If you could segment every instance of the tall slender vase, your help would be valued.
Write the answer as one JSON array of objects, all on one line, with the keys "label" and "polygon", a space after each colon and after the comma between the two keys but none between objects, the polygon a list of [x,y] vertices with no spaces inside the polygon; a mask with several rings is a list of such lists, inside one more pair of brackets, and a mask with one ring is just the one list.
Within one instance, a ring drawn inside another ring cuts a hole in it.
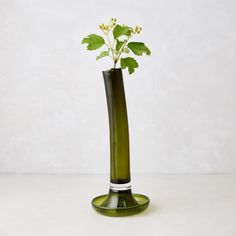
[{"label": "tall slender vase", "polygon": [[146,209],[149,204],[149,198],[144,195],[138,194],[132,194],[131,185],[129,147],[129,138],[128,121],[125,95],[122,72],[122,69],[112,69],[103,72],[107,102],[109,119],[110,137],[110,187],[108,195],[102,195],[97,197],[92,200],[92,204],[95,210],[103,215],[114,216],[125,216],[138,213]]}]

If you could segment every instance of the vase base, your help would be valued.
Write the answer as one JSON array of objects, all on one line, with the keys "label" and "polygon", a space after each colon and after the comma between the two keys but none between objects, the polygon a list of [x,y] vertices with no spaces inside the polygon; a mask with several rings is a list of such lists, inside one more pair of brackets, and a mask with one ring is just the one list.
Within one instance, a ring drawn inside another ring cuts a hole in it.
[{"label": "vase base", "polygon": [[[144,195],[135,193],[131,196],[134,201],[135,202],[128,202],[131,203],[126,205],[124,204],[120,205],[115,203],[115,202],[119,202],[123,197],[118,192],[117,195],[109,194],[102,195],[94,198],[91,203],[92,203],[93,208],[99,213],[103,215],[116,217],[133,215],[141,212],[145,210],[148,206],[150,201],[148,197]],[[123,202],[127,200],[126,199],[124,200],[123,198]]]}]

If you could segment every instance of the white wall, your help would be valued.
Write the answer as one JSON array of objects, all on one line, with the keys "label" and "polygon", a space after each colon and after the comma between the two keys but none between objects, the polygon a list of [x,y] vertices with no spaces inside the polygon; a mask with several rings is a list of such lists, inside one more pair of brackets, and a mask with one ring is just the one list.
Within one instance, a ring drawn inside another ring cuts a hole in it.
[{"label": "white wall", "polygon": [[144,1],[130,0],[115,1],[43,0],[0,0],[0,173],[93,173],[108,172],[109,164],[108,121],[103,81],[101,71],[110,68],[112,64],[107,58],[98,62],[95,59],[96,53],[86,51],[79,41],[89,33],[98,33],[97,25],[115,16],[121,23],[143,26],[143,34],[137,37],[138,41],[144,40],[152,50],[152,57],[138,58],[140,67],[132,77],[124,72],[129,117],[132,171],[138,173],[156,172],[161,173],[236,173],[236,0],[148,0]]}]

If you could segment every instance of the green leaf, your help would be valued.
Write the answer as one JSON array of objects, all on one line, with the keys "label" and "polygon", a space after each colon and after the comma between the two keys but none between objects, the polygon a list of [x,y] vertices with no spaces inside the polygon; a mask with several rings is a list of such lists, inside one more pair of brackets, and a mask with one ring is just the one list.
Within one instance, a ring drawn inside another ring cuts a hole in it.
[{"label": "green leaf", "polygon": [[123,25],[122,26],[118,24],[117,24],[113,30],[113,35],[115,40],[116,39],[119,37],[124,35],[129,36],[131,34],[131,30],[130,27]]},{"label": "green leaf", "polygon": [[141,42],[129,42],[131,43],[127,43],[129,44],[127,45],[130,50],[136,55],[138,56],[142,56],[144,52],[147,55],[151,55],[151,52],[145,44]]},{"label": "green leaf", "polygon": [[120,63],[121,61],[121,68],[123,69],[128,68],[129,74],[132,74],[134,72],[135,68],[138,68],[138,64],[136,60],[134,58],[130,57],[125,57],[127,58],[121,58]]},{"label": "green leaf", "polygon": [[84,44],[88,44],[87,47],[88,50],[95,50],[101,48],[105,43],[104,38],[100,36],[95,34],[91,34],[89,35],[85,38],[83,39],[81,43]]},{"label": "green leaf", "polygon": [[97,56],[96,59],[97,60],[98,60],[104,57],[109,56],[109,51],[103,51],[100,53],[101,54]]},{"label": "green leaf", "polygon": [[127,47],[124,47],[122,50],[122,52],[127,53],[131,52],[130,51]]},{"label": "green leaf", "polygon": [[116,47],[116,51],[119,51],[124,44],[126,42],[122,41],[119,41],[117,38]]}]

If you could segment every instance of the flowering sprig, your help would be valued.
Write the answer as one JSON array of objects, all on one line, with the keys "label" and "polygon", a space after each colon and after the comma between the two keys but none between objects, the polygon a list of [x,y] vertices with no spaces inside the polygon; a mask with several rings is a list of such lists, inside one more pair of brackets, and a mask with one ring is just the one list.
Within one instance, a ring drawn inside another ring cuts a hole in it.
[{"label": "flowering sprig", "polygon": [[[102,36],[95,34],[91,34],[86,37],[82,40],[82,44],[87,44],[87,50],[96,50],[104,46],[106,47],[106,50],[101,51],[101,52],[96,58],[97,60],[107,56],[113,59],[114,69],[119,61],[122,69],[128,68],[129,74],[132,74],[137,67],[138,69],[138,63],[134,58],[130,57],[126,57],[122,58],[123,53],[128,54],[131,52],[137,56],[140,56],[144,54],[151,55],[151,52],[145,44],[141,42],[130,42],[130,39],[135,35],[141,33],[142,29],[141,27],[137,26],[133,28],[129,26],[117,24],[116,19],[112,17],[108,25],[103,24],[99,25],[99,28],[105,36],[105,40]],[[110,37],[111,31],[113,35],[113,40],[111,43]]]}]

